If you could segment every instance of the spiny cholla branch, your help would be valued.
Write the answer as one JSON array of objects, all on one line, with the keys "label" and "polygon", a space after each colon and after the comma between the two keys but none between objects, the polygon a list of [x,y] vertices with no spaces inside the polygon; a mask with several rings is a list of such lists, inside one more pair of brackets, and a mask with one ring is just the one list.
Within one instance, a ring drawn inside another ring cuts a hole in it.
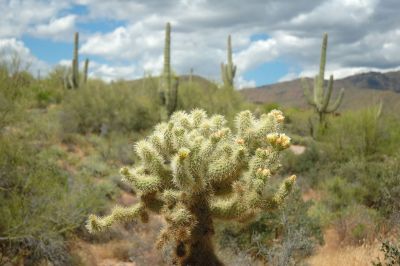
[{"label": "spiny cholla branch", "polygon": [[136,144],[135,149],[140,159],[140,164],[132,168],[125,167],[121,169],[123,180],[133,186],[139,193],[141,201],[132,207],[125,208],[116,207],[109,216],[104,217],[90,216],[87,225],[89,232],[103,231],[115,222],[132,220],[138,218],[144,221],[148,221],[148,212],[163,214],[168,224],[159,237],[159,244],[174,240],[178,243],[189,243],[202,222],[216,218],[234,220],[244,222],[254,217],[260,212],[274,209],[280,206],[293,187],[296,177],[292,176],[284,180],[281,185],[274,193],[268,192],[272,177],[280,166],[279,162],[280,152],[290,146],[290,138],[280,132],[284,117],[281,111],[275,110],[256,119],[250,111],[243,111],[236,116],[234,132],[226,126],[226,119],[220,115],[209,116],[202,110],[194,110],[190,114],[180,111],[173,114],[169,121],[157,125],[152,135]]}]

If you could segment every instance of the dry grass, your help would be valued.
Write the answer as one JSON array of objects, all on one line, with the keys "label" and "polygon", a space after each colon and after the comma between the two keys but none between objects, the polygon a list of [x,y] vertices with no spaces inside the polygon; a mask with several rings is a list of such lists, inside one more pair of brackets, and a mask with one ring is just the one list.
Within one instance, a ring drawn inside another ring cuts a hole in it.
[{"label": "dry grass", "polygon": [[306,262],[310,265],[321,266],[358,266],[371,265],[371,262],[376,260],[377,257],[383,257],[380,251],[380,243],[377,241],[371,244],[365,244],[361,246],[341,246],[338,233],[333,229],[326,230],[325,237],[326,244],[318,250],[316,251],[315,255],[311,256]]}]

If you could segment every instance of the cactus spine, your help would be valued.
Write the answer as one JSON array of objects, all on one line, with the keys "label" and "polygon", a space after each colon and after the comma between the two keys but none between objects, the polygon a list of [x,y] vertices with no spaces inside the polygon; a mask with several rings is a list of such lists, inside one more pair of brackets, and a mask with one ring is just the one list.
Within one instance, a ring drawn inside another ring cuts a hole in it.
[{"label": "cactus spine", "polygon": [[103,217],[91,215],[86,225],[89,232],[98,232],[109,228],[113,223],[138,219],[148,222],[150,212],[163,215],[168,225],[161,231],[158,242],[159,248],[170,242],[174,247],[173,265],[223,265],[214,253],[212,238],[214,231],[214,218],[242,222],[249,221],[261,212],[273,210],[281,206],[293,187],[296,177],[292,176],[284,180],[278,189],[272,189],[270,180],[280,167],[279,160],[281,152],[290,146],[290,138],[280,132],[284,118],[282,112],[275,110],[263,115],[258,119],[249,111],[244,111],[236,115],[234,131],[225,126],[227,121],[220,115],[207,116],[206,112],[197,109],[188,114],[182,111],[174,112],[169,121],[157,125],[152,135],[136,144],[135,149],[141,162],[132,168],[125,167],[120,170],[124,180],[139,192],[140,202],[130,207],[115,207],[109,216]]},{"label": "cactus spine", "polygon": [[164,55],[164,59],[163,72],[161,78],[159,91],[160,93],[161,102],[163,106],[163,110],[162,117],[164,119],[172,114],[176,110],[177,104],[177,98],[179,82],[179,78],[174,75],[171,70],[171,66],[170,62],[171,56],[170,57],[171,35],[171,27],[170,22],[166,24],[165,38]]},{"label": "cactus spine", "polygon": [[[74,41],[73,56],[71,68],[67,73],[64,79],[64,87],[70,89],[75,89],[79,88],[81,84],[80,80],[79,65],[79,33],[75,31],[74,37]],[[86,83],[87,79],[89,62],[89,58],[85,60],[84,69],[84,74],[83,83]]]},{"label": "cactus spine", "polygon": [[332,113],[336,111],[339,107],[342,102],[344,94],[344,89],[342,88],[336,101],[331,105],[329,105],[333,88],[333,75],[331,75],[328,84],[327,89],[325,89],[324,80],[326,60],[327,45],[328,41],[328,37],[327,33],[324,33],[321,51],[320,65],[319,74],[315,76],[314,83],[314,87],[313,96],[311,96],[311,90],[309,86],[303,81],[304,94],[309,104],[314,107],[319,116],[319,124],[322,128],[326,128],[326,123],[325,118],[326,114]]},{"label": "cactus spine", "polygon": [[234,84],[234,79],[236,72],[236,67],[233,63],[232,56],[232,52],[231,35],[228,36],[227,45],[227,64],[221,63],[221,73],[224,86],[224,87],[229,88],[233,88]]}]

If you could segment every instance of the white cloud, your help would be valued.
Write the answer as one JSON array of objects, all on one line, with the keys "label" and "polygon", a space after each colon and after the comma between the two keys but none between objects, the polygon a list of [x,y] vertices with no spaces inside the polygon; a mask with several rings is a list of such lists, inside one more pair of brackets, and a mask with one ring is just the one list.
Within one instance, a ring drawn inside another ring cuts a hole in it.
[{"label": "white cloud", "polygon": [[26,70],[30,72],[35,76],[37,75],[38,71],[40,71],[42,75],[47,73],[50,69],[49,65],[35,57],[22,41],[20,41],[14,38],[8,38],[6,39],[0,39],[0,60],[8,65],[12,68],[17,67],[12,63],[15,58],[17,58],[19,65],[17,70]]},{"label": "white cloud", "polygon": [[31,32],[32,35],[43,37],[48,37],[56,39],[64,39],[71,36],[75,28],[75,23],[77,16],[75,15],[66,15],[66,16],[58,18],[53,18],[47,23],[37,25]]},{"label": "white cloud", "polygon": [[243,76],[237,76],[235,80],[237,88],[239,89],[255,87],[256,86],[256,82],[253,80],[247,80],[242,77]]},{"label": "white cloud", "polygon": [[28,32],[39,24],[47,23],[56,16],[58,12],[69,5],[69,3],[65,1],[32,0],[4,0],[0,2],[0,38],[20,37],[23,34]]},{"label": "white cloud", "polygon": [[138,78],[141,76],[140,75],[137,71],[136,67],[132,65],[128,66],[117,66],[105,64],[103,64],[95,62],[90,62],[89,72],[89,76],[102,79],[107,82],[111,81],[115,81],[121,79],[133,79]]},{"label": "white cloud", "polygon": [[[240,78],[246,72],[266,62],[281,59],[296,66],[296,71],[291,71],[280,80],[286,80],[297,75],[314,73],[318,67],[322,32],[329,32],[329,41],[327,69],[340,76],[360,70],[373,69],[383,70],[394,69],[400,65],[400,22],[397,18],[400,2],[395,0],[323,0],[319,1],[299,0],[277,0],[244,2],[240,0],[222,0],[218,1],[204,0],[189,1],[185,0],[167,1],[156,0],[136,1],[79,0],[59,1],[51,0],[23,1],[9,0],[0,2],[0,37],[19,37],[26,33],[36,37],[64,40],[67,35],[69,40],[73,29],[81,24],[109,20],[119,22],[117,27],[107,32],[91,32],[89,26],[83,33],[81,53],[107,60],[107,64],[98,70],[96,75],[104,74],[108,77],[129,77],[142,74],[144,70],[157,74],[161,71],[165,21],[172,22],[172,67],[178,73],[188,73],[190,68],[194,68],[195,73],[215,80],[220,78],[220,63],[226,60],[226,36],[232,33],[235,63],[238,67],[237,84],[247,83]],[[73,14],[68,10],[74,3],[87,6],[88,14]],[[267,40],[251,41],[251,35],[264,34],[269,35]]]},{"label": "white cloud", "polygon": [[275,59],[278,55],[277,41],[274,39],[269,39],[267,40],[261,40],[253,42],[245,49],[236,54],[234,58],[240,72],[244,72],[252,69],[258,66],[267,61]]},{"label": "white cloud", "polygon": [[299,74],[294,72],[290,72],[288,73],[279,79],[278,82],[283,82],[293,80],[299,78]]}]

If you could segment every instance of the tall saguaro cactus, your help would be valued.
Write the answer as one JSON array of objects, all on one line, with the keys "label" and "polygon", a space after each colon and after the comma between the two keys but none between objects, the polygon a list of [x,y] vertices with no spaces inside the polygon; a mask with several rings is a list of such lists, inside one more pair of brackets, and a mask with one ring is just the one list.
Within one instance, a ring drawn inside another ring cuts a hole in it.
[{"label": "tall saguaro cactus", "polygon": [[[64,86],[69,89],[75,89],[79,88],[81,84],[80,80],[79,65],[79,33],[75,31],[74,40],[73,56],[71,68],[68,72],[64,78]],[[89,59],[85,59],[84,70],[84,74],[83,83],[86,83],[87,79],[88,69],[89,63]]]},{"label": "tall saguaro cactus", "polygon": [[244,111],[236,115],[234,132],[226,126],[226,119],[220,115],[209,116],[202,110],[194,110],[189,114],[182,111],[174,112],[169,121],[157,125],[152,135],[136,144],[135,149],[141,162],[133,168],[121,168],[122,179],[135,188],[139,193],[140,202],[130,207],[115,207],[109,216],[103,217],[91,215],[87,222],[87,228],[91,233],[106,230],[115,222],[125,222],[139,219],[143,222],[148,222],[150,212],[163,215],[168,225],[159,234],[158,244],[160,248],[168,243],[174,246],[173,264],[184,265],[223,265],[214,253],[212,238],[214,231],[214,219],[230,220],[244,223],[249,221],[261,212],[269,211],[280,207],[293,187],[296,176],[286,178],[276,190],[271,187],[271,179],[280,167],[279,160],[281,152],[290,146],[290,138],[280,132],[284,118],[282,112],[275,110],[256,119],[250,111]]},{"label": "tall saguaro cactus", "polygon": [[162,113],[163,118],[168,117],[176,110],[177,104],[178,89],[179,83],[179,78],[172,73],[170,59],[171,61],[171,26],[169,22],[166,25],[165,35],[164,58],[163,72],[161,76],[159,91],[163,108],[163,115]]},{"label": "tall saguaro cactus", "polygon": [[236,67],[233,63],[232,56],[232,52],[231,35],[228,36],[227,45],[227,64],[221,63],[221,73],[224,86],[228,88],[233,88],[234,84],[234,79],[236,72]]},{"label": "tall saguaro cactus", "polygon": [[314,107],[319,116],[319,125],[326,128],[326,123],[325,118],[326,114],[332,113],[336,111],[339,107],[342,102],[344,94],[344,89],[342,88],[337,99],[333,104],[329,105],[332,93],[333,87],[333,75],[331,75],[328,84],[327,88],[325,90],[324,77],[325,73],[326,57],[328,38],[327,33],[324,33],[321,51],[320,65],[319,74],[315,76],[314,82],[314,86],[313,95],[311,95],[311,90],[309,86],[303,80],[304,93],[307,100],[310,105]]},{"label": "tall saguaro cactus", "polygon": [[87,82],[88,74],[89,59],[86,58],[85,60],[84,67],[84,73],[83,71],[84,77],[83,82],[85,83]]}]

